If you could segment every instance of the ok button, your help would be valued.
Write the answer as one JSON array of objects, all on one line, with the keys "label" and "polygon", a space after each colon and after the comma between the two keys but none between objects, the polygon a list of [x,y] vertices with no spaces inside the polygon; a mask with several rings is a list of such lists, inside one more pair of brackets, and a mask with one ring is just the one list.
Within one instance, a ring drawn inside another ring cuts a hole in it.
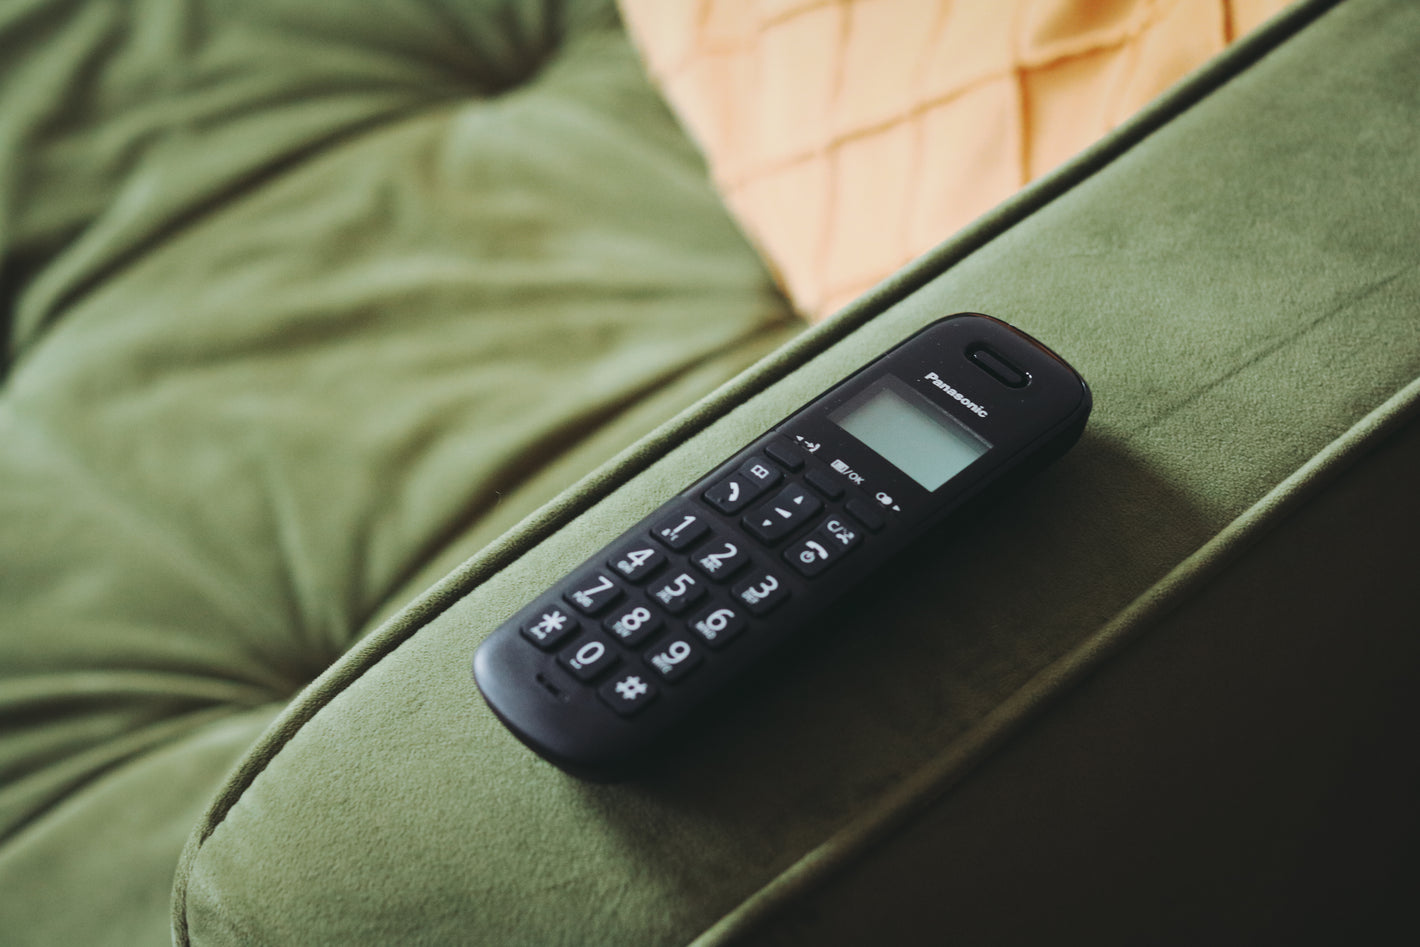
[{"label": "ok button", "polygon": [[821,508],[821,502],[800,485],[791,483],[780,491],[773,499],[752,511],[742,522],[747,531],[763,542],[771,543],[790,533],[798,526],[816,514]]}]

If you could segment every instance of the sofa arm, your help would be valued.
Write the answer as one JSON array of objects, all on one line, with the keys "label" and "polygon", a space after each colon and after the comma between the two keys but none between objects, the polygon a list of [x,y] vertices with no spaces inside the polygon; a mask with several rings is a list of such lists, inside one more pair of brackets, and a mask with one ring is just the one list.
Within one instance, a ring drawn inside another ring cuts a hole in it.
[{"label": "sofa arm", "polygon": [[[180,942],[523,943],[825,942],[850,933],[816,920],[903,872],[950,875],[951,833],[939,850],[894,848],[929,815],[950,822],[962,780],[1011,758],[994,755],[1129,642],[1145,640],[1210,589],[1254,622],[1267,620],[1246,581],[1217,582],[1246,551],[1282,556],[1265,538],[1415,413],[1420,352],[1415,129],[1420,128],[1420,10],[1401,2],[1305,3],[1231,51],[1110,138],[699,405],[450,575],[302,694],[254,749],[191,839],[180,874],[176,910]],[[934,317],[963,309],[998,314],[1052,344],[1091,381],[1097,411],[1079,447],[1021,494],[920,544],[907,568],[857,591],[809,644],[740,693],[643,780],[609,786],[580,783],[537,759],[500,726],[474,692],[466,669],[475,644],[526,598],[764,426]],[[897,941],[936,942],[946,913],[926,897],[897,904]],[[981,883],[1023,901],[1046,897],[1052,880],[1031,874],[1028,850]],[[1396,588],[1373,608],[1389,634],[1415,598]],[[1169,676],[1199,667],[1143,661],[1137,673]],[[1208,657],[1227,664],[1228,637],[1203,640]],[[1357,663],[1394,693],[1395,669]],[[1305,834],[1326,814],[1302,811],[1288,828]],[[1147,857],[1124,841],[1107,851],[1116,861]],[[1278,896],[1276,906],[1305,913],[1310,905]],[[952,902],[979,930],[990,919]],[[1379,652],[1413,661],[1413,648]],[[1227,923],[1200,905],[1201,922]],[[1101,762],[1079,747],[1081,767]],[[1262,571],[1286,575],[1281,558]]]}]

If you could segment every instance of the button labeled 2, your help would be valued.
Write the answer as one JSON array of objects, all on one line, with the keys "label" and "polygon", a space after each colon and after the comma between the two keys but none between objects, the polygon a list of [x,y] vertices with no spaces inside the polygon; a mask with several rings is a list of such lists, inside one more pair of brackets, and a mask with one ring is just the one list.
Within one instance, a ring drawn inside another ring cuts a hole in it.
[{"label": "button labeled 2", "polygon": [[709,541],[696,553],[692,556],[692,561],[696,568],[711,578],[722,582],[727,580],[749,562],[749,557],[744,548],[743,540],[737,541],[727,540],[717,535],[712,535]]}]

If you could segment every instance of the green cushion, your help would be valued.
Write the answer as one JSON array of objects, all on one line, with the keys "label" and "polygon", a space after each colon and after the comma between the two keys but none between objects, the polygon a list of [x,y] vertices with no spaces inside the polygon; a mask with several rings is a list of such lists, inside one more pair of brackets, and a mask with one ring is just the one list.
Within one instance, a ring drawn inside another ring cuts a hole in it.
[{"label": "green cushion", "polygon": [[169,940],[172,880],[183,843],[228,772],[293,696],[391,612],[572,483],[800,328],[721,206],[698,157],[644,78],[608,4],[351,3],[11,4],[0,16],[0,249],[6,335],[0,430],[0,940],[7,944],[138,944]]}]

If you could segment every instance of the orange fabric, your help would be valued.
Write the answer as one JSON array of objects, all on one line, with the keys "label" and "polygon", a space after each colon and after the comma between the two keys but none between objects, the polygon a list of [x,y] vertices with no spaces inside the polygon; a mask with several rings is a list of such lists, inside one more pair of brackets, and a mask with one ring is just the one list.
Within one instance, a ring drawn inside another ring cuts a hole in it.
[{"label": "orange fabric", "polygon": [[1287,4],[1285,0],[621,0],[623,15],[654,77],[702,149],[729,205],[805,316],[820,319],[1102,135],[1191,70]]}]

